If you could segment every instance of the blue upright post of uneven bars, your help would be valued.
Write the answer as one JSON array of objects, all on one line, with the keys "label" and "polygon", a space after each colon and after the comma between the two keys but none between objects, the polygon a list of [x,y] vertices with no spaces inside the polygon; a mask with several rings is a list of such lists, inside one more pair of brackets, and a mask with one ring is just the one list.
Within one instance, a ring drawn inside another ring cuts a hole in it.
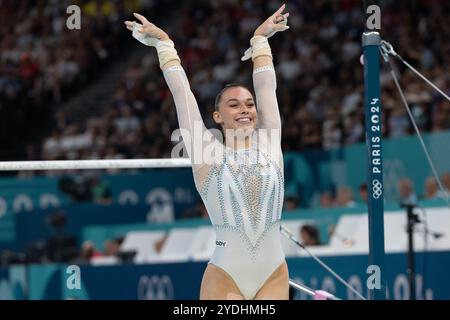
[{"label": "blue upright post of uneven bars", "polygon": [[[374,266],[368,276],[372,276],[379,271],[380,286],[373,288],[369,288],[369,295],[370,299],[381,300],[385,300],[384,261],[385,248],[384,245],[384,207],[383,184],[382,141],[382,108],[380,96],[380,36],[378,32],[364,32],[362,38],[362,42],[364,58],[365,105],[366,142],[367,152],[367,173],[368,195],[369,247],[369,265]],[[369,283],[376,284],[376,281],[369,281]],[[377,279],[373,276],[372,280]]]}]

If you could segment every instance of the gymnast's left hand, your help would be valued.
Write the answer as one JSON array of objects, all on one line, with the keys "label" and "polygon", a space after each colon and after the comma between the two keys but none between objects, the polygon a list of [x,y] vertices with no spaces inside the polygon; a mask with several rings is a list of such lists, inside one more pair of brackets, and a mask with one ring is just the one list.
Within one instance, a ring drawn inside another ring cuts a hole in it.
[{"label": "gymnast's left hand", "polygon": [[289,13],[282,14],[286,6],[284,3],[278,10],[261,24],[254,32],[254,36],[264,36],[268,38],[272,36],[277,32],[281,32],[290,28],[287,25],[287,20]]},{"label": "gymnast's left hand", "polygon": [[126,21],[124,22],[126,26],[130,31],[134,31],[135,23],[138,27],[137,30],[138,34],[136,35],[147,35],[152,38],[162,41],[168,40],[169,38],[168,34],[163,30],[147,20],[144,16],[137,13],[133,13],[133,14],[141,23],[141,24],[131,21]]}]

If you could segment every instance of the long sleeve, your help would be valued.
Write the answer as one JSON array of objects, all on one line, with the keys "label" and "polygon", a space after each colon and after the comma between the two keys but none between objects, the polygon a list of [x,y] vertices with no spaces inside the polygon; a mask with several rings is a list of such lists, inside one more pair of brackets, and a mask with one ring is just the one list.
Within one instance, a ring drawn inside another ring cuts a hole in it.
[{"label": "long sleeve", "polygon": [[258,122],[258,128],[260,129],[267,130],[266,135],[266,142],[260,142],[261,146],[260,147],[266,150],[279,165],[283,173],[283,158],[281,146],[281,121],[276,94],[277,85],[275,72],[272,63],[268,65],[264,65],[256,67],[253,72],[253,81],[259,117]]},{"label": "long sleeve", "polygon": [[197,102],[191,90],[187,77],[183,68],[178,65],[164,70],[164,77],[173,97],[175,103],[180,130],[189,157],[193,166],[194,172],[208,164],[205,160],[205,148],[210,146],[213,142],[216,146],[218,142],[211,132],[205,127],[199,110]]},{"label": "long sleeve", "polygon": [[253,81],[259,117],[259,128],[266,129],[277,129],[281,135],[281,122],[276,93],[277,85],[275,73],[274,69],[272,65],[257,67],[253,72]]}]

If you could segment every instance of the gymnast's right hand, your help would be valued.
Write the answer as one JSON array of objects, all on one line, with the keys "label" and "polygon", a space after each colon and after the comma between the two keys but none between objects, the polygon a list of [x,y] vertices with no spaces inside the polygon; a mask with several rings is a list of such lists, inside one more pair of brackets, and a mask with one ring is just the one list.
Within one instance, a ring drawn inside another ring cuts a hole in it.
[{"label": "gymnast's right hand", "polygon": [[144,44],[150,46],[155,46],[160,41],[170,40],[168,34],[154,24],[150,22],[143,16],[137,13],[132,14],[141,22],[141,24],[137,22],[133,21],[125,21],[126,28],[133,32],[133,36],[138,40]]}]

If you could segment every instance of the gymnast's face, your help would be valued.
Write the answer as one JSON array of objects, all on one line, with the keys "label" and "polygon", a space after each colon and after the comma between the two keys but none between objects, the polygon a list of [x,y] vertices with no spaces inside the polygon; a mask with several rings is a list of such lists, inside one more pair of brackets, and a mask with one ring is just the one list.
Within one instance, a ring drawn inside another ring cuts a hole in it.
[{"label": "gymnast's face", "polygon": [[257,120],[257,114],[256,105],[252,95],[245,87],[231,87],[224,91],[220,100],[218,109],[213,114],[213,118],[216,123],[221,125],[224,130],[231,129],[252,129],[256,128]]}]

